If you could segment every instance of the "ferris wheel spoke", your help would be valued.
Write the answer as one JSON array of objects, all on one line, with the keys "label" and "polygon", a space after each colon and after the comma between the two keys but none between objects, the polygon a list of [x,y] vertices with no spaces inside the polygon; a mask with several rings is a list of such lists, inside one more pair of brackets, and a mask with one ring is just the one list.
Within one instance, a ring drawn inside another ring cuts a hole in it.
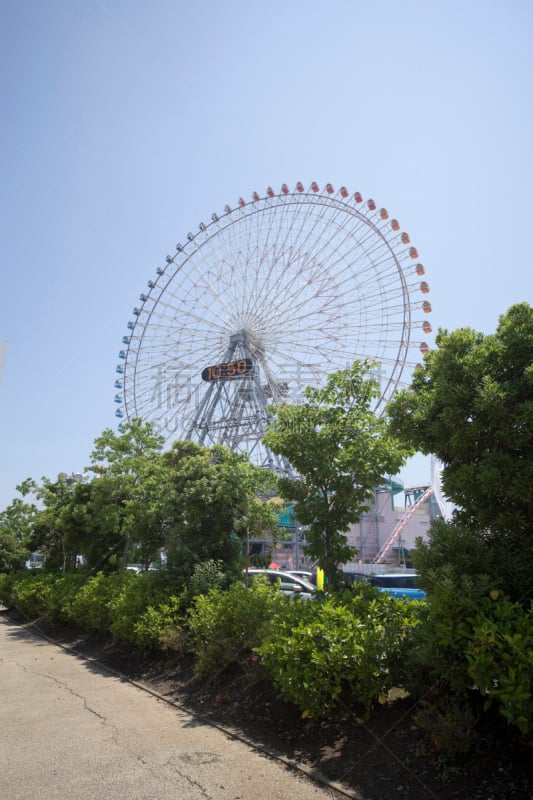
[{"label": "ferris wheel spoke", "polygon": [[[400,233],[399,224],[372,201],[364,202],[357,192],[351,197],[344,188],[335,194],[329,184],[322,193],[314,183],[307,191],[299,183],[293,192],[284,185],[279,195],[270,191],[213,217],[170,256],[136,309],[118,369],[118,416],[138,416],[151,421],[170,440],[188,435],[208,444],[219,441],[233,448],[244,448],[258,463],[272,465],[276,460],[263,450],[260,419],[267,419],[265,390],[273,402],[300,401],[306,385],[320,386],[331,372],[348,367],[356,358],[378,362],[381,393],[376,408],[382,408],[410,366],[416,364],[426,344],[413,341],[432,329],[421,318],[431,307],[419,294],[429,289],[421,277],[425,272],[406,233]],[[242,359],[242,370],[251,358],[255,375],[222,381],[217,388],[202,379],[203,371],[233,357]]]},{"label": "ferris wheel spoke", "polygon": [[[299,250],[291,242],[291,236],[293,240],[296,234],[296,241],[305,239],[305,230],[312,216],[312,205],[308,209],[303,211],[299,217],[296,213],[296,209],[291,209],[291,216],[288,224],[285,229],[280,229],[275,247],[270,251],[263,249],[265,260],[269,259],[266,270],[263,270],[264,282],[261,293],[265,294],[276,291],[280,278],[283,282],[286,278],[287,270],[301,258]],[[299,231],[295,231],[295,223],[299,223]],[[288,274],[294,274],[296,270],[292,269]]]},{"label": "ferris wheel spoke", "polygon": [[[315,220],[314,236],[311,243],[313,256],[318,262],[324,261],[325,257],[330,258],[332,249],[332,242],[336,242],[336,246],[345,246],[347,242],[356,243],[357,249],[361,250],[365,240],[365,234],[358,235],[359,222],[356,220],[354,226],[355,230],[345,233],[339,237],[339,230],[336,225],[336,215],[329,219],[326,224],[325,212]],[[307,244],[310,243],[308,238]]]}]

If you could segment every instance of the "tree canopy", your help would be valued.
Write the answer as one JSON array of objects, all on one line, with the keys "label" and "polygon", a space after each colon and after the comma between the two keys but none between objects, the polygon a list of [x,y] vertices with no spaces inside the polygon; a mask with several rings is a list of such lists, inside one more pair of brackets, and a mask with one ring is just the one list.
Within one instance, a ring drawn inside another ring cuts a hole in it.
[{"label": "tree canopy", "polygon": [[174,578],[188,579],[200,563],[214,561],[228,573],[239,574],[243,553],[242,542],[247,535],[258,536],[277,527],[276,508],[265,501],[273,494],[276,478],[272,472],[253,466],[246,455],[231,452],[221,445],[210,449],[189,441],[177,441],[169,451],[162,452],[163,439],[155,433],[153,427],[137,419],[123,425],[120,434],[108,428],[95,440],[91,465],[83,479],[74,482],[62,474],[54,481],[44,477],[40,485],[30,478],[19,489],[25,495],[34,495],[39,505],[30,505],[18,499],[0,515],[0,567],[11,570],[21,565],[28,550],[39,550],[44,554],[46,567],[67,572],[76,570],[80,555],[87,571],[112,571],[125,569],[128,563],[136,562],[147,568],[165,549]]},{"label": "tree canopy", "polygon": [[97,477],[92,486],[91,497],[91,510],[100,530],[113,540],[112,545],[115,555],[123,568],[133,557],[147,567],[163,544],[163,505],[165,473],[162,457],[163,437],[155,433],[153,425],[136,419],[123,425],[120,435],[107,428],[95,441],[91,456],[93,463],[91,469]]},{"label": "tree canopy", "polygon": [[33,504],[26,503],[19,498],[15,498],[7,508],[0,512],[0,572],[9,572],[21,567],[26,559],[29,546],[29,541],[32,529],[32,523],[37,510]]},{"label": "tree canopy", "polygon": [[230,569],[236,569],[240,566],[242,555],[241,543],[247,533],[258,536],[263,530],[271,530],[276,524],[277,516],[274,508],[260,498],[271,492],[275,484],[275,475],[271,472],[252,465],[246,455],[235,453],[220,445],[209,449],[190,441],[178,441],[164,455],[167,489],[164,501],[166,528],[167,555],[170,568],[186,575],[191,574],[195,564],[213,559],[220,560]]},{"label": "tree canopy", "polygon": [[424,367],[416,371],[410,389],[402,391],[389,404],[388,410],[391,420],[391,430],[421,452],[436,455],[443,463],[443,487],[446,494],[461,510],[460,516],[477,527],[499,533],[532,530],[533,518],[533,310],[526,302],[511,307],[500,319],[495,333],[487,335],[465,328],[451,332],[440,330],[436,338],[436,349],[427,354]]},{"label": "tree canopy", "polygon": [[295,513],[298,521],[307,526],[307,553],[320,562],[328,578],[333,579],[338,565],[354,557],[356,550],[348,546],[346,532],[367,508],[374,488],[383,483],[388,476],[395,475],[411,451],[388,432],[386,422],[372,411],[372,402],[378,395],[378,383],[371,377],[372,363],[355,361],[351,368],[332,374],[323,388],[308,387],[304,392],[305,401],[300,405],[281,404],[275,408],[275,418],[264,436],[264,442],[273,452],[286,458],[297,473],[296,479],[280,479],[279,490],[284,499],[296,502]]}]

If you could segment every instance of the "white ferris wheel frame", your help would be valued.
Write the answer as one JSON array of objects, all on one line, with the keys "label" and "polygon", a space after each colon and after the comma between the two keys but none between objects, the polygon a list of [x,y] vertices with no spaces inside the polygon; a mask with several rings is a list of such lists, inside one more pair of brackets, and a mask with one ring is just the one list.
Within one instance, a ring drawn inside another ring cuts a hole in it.
[{"label": "white ferris wheel frame", "polygon": [[[425,338],[432,328],[426,317],[431,311],[424,268],[408,236],[383,208],[342,186],[336,193],[329,183],[322,192],[315,182],[307,190],[300,182],[292,192],[285,183],[278,194],[269,187],[263,197],[254,192],[250,203],[241,198],[235,207],[226,206],[222,215],[212,214],[210,223],[201,223],[155,273],[133,314],[119,356],[116,399],[118,418],[148,420],[169,441],[190,438],[208,446],[221,442],[234,450],[245,450],[254,462],[286,474],[288,467],[262,446],[261,439],[271,417],[270,406],[282,401],[300,402],[305,385],[322,385],[328,375],[361,359],[375,360],[381,387],[375,410],[380,414],[397,387],[408,382],[412,370],[429,347]],[[211,372],[207,382],[201,373],[229,364],[233,374]],[[248,363],[247,372],[237,366]]]}]

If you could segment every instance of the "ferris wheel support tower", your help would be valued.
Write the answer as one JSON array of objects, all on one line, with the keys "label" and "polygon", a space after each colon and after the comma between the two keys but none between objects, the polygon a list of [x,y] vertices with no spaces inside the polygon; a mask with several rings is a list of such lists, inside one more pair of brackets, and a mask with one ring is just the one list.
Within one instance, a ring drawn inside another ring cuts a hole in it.
[{"label": "ferris wheel support tower", "polygon": [[266,449],[261,440],[270,418],[269,405],[303,402],[305,386],[322,387],[331,373],[348,368],[356,360],[374,360],[381,391],[374,410],[380,414],[398,386],[410,384],[411,371],[429,349],[426,339],[432,328],[426,316],[431,312],[424,267],[408,235],[386,209],[342,186],[337,192],[329,182],[322,191],[315,181],[307,188],[299,181],[293,191],[284,183],[278,193],[269,186],[263,196],[254,191],[249,202],[243,198],[189,234],[156,270],[132,315],[119,357],[116,385],[117,418],[149,420],[167,441],[190,438],[208,446],[218,443],[246,452],[254,462],[287,475],[288,466]]}]

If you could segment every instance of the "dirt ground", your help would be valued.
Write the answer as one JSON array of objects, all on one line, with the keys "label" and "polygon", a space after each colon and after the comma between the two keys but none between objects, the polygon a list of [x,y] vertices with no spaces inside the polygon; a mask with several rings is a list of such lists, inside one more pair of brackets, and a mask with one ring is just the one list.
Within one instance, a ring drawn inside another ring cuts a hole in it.
[{"label": "dirt ground", "polygon": [[176,657],[161,659],[133,657],[101,637],[82,636],[76,631],[53,628],[32,623],[43,633],[84,656],[97,659],[133,680],[149,687],[164,697],[213,722],[231,728],[257,745],[314,768],[329,778],[359,793],[366,800],[533,800],[533,751],[530,744],[511,734],[511,729],[502,726],[495,733],[483,733],[474,752],[462,760],[450,761],[412,721],[416,709],[408,696],[377,707],[368,723],[358,720],[351,709],[345,708],[321,722],[304,719],[294,707],[278,698],[258,671],[254,674],[218,676],[216,681],[206,682],[195,677],[192,663],[182,659],[178,664]]}]

